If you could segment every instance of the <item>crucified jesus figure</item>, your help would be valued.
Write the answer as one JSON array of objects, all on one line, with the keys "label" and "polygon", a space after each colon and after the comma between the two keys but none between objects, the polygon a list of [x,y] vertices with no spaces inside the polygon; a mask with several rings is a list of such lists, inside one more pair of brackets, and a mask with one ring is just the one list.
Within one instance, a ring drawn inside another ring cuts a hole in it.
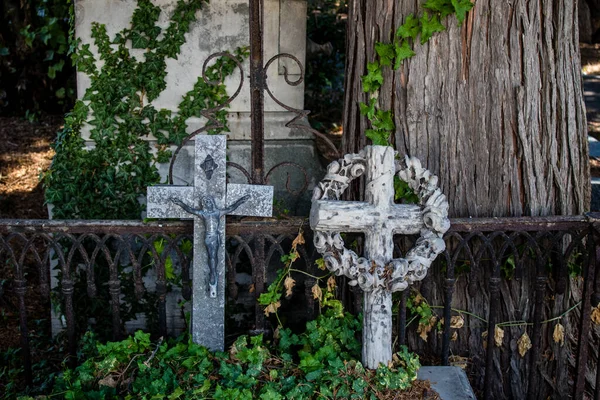
[{"label": "crucified jesus figure", "polygon": [[174,198],[170,198],[170,201],[179,206],[188,213],[199,217],[203,220],[205,228],[205,243],[208,255],[210,298],[216,298],[217,290],[217,277],[218,251],[221,246],[219,231],[221,217],[236,210],[241,205],[249,199],[249,195],[244,196],[228,207],[221,209],[217,208],[214,199],[207,195],[202,197],[201,201],[202,205],[202,209],[195,209],[182,202],[181,200]]}]

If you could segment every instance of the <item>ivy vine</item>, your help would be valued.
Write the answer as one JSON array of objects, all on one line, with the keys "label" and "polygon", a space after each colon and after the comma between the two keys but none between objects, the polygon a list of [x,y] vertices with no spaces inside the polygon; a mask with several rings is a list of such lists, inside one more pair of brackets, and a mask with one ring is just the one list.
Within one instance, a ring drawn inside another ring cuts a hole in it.
[{"label": "ivy vine", "polygon": [[390,145],[390,139],[395,127],[392,110],[381,110],[378,105],[378,93],[384,82],[383,67],[392,67],[396,70],[400,68],[404,61],[414,56],[414,45],[418,40],[422,45],[428,42],[435,33],[445,31],[445,26],[440,22],[448,16],[454,14],[460,26],[464,22],[467,12],[471,10],[474,5],[470,0],[428,0],[421,6],[424,10],[420,16],[408,15],[403,23],[395,32],[392,43],[385,43],[379,42],[375,44],[376,60],[367,64],[367,74],[361,78],[364,92],[369,93],[370,97],[368,103],[360,103],[360,112],[367,117],[371,124],[371,129],[366,130],[365,135],[371,140],[374,145]]},{"label": "ivy vine", "polygon": [[[166,109],[157,109],[151,104],[166,88],[166,58],[176,59],[185,40],[185,35],[196,18],[196,14],[209,1],[205,0],[178,0],[168,26],[165,30],[156,25],[162,11],[149,0],[138,0],[129,28],[125,28],[110,39],[105,26],[97,23],[92,24],[92,37],[98,50],[98,60],[94,57],[89,44],[77,43],[78,50],[71,56],[78,70],[90,78],[91,83],[82,99],[77,101],[72,111],[66,116],[64,128],[59,132],[53,147],[56,153],[50,168],[42,177],[46,193],[46,203],[52,203],[54,218],[101,219],[139,219],[143,208],[139,201],[148,186],[159,182],[157,164],[168,162],[171,155],[169,146],[180,144],[186,136],[186,121],[191,117],[201,117],[200,112],[224,103],[227,97],[225,84],[209,84],[200,76],[193,87],[183,98],[176,113]],[[207,78],[212,81],[221,81],[236,69],[235,61],[227,57],[220,57],[207,70]],[[80,131],[86,122],[90,127],[90,137],[94,142],[94,148],[86,149]],[[225,127],[209,130],[211,134],[226,132],[226,110],[220,110],[215,116]],[[237,48],[233,56],[240,62],[249,55],[247,48]],[[144,49],[143,57],[133,57],[129,49]],[[152,149],[148,140],[151,136],[157,139],[156,148]],[[99,60],[105,63],[100,69],[96,66]]]}]

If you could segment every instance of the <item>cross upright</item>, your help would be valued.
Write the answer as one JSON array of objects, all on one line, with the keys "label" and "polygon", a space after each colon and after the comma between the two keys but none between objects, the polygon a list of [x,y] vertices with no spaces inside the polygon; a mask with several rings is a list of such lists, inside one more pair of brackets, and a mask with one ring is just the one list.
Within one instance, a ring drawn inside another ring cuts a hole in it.
[{"label": "cross upright", "polygon": [[192,309],[191,322],[192,338],[194,342],[205,346],[211,350],[224,350],[225,282],[225,215],[263,216],[267,217],[272,215],[273,186],[269,186],[226,183],[226,135],[202,135],[195,138],[194,186],[157,185],[147,188],[147,213],[149,218],[178,218],[194,220],[194,235]]},{"label": "cross upright", "polygon": [[[394,204],[394,194],[395,154],[393,148],[381,146],[370,146],[366,148],[365,195],[365,202],[324,200],[314,200],[311,208],[310,225],[313,230],[324,232],[362,232],[365,236],[364,257],[381,266],[389,265],[393,258],[393,234],[418,235],[424,227],[421,208],[417,205]],[[392,290],[386,289],[381,290],[365,291],[363,307],[363,348],[362,352],[363,364],[374,369],[381,363],[387,364],[392,358]]]}]

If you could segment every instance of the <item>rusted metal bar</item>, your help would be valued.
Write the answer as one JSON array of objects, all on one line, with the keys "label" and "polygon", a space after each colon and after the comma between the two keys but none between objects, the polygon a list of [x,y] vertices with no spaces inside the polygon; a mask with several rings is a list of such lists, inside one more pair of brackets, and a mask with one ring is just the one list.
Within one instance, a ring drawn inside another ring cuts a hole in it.
[{"label": "rusted metal bar", "polygon": [[27,291],[27,283],[23,278],[21,269],[21,276],[15,280],[15,293],[17,294],[19,302],[20,337],[22,357],[25,374],[25,381],[28,386],[32,384],[32,377],[31,350],[29,344],[29,334],[27,324],[27,313],[25,301],[25,295]]},{"label": "rusted metal bar", "polygon": [[[17,232],[26,233],[87,233],[91,232],[111,234],[141,233],[148,234],[156,233],[189,234],[193,232],[192,221],[154,221],[148,222],[120,220],[22,220],[0,219],[0,234]],[[488,232],[501,231],[510,232],[515,231],[532,232],[582,230],[589,227],[590,217],[599,216],[596,212],[587,216],[567,216],[507,218],[489,218],[471,219],[459,218],[451,219],[451,227],[449,232]],[[304,223],[306,219],[301,217],[293,217],[282,220],[267,219],[255,220],[248,219],[239,221],[233,217],[227,219],[227,233],[238,234],[249,229],[269,229],[268,233],[274,234],[292,229],[292,225],[296,229]]]},{"label": "rusted metal bar", "polygon": [[[155,221],[146,223],[139,221],[115,220],[6,220],[0,219],[0,234],[19,233],[27,234],[54,233],[82,234],[88,233],[121,235],[132,234],[184,234],[191,235],[193,231],[193,221]],[[272,234],[292,233],[297,232],[300,227],[307,224],[304,217],[293,217],[280,220],[272,219],[264,219],[256,220],[251,218],[240,220],[233,217],[227,219],[227,235],[235,235],[251,233],[256,231]]]},{"label": "rusted metal bar", "polygon": [[535,297],[533,321],[532,346],[532,350],[529,362],[530,364],[528,390],[528,399],[532,400],[538,398],[539,384],[538,364],[540,360],[541,349],[542,323],[543,312],[545,291],[547,283],[547,278],[545,272],[545,258],[538,255],[538,259],[536,263],[536,280],[534,293]]},{"label": "rusted metal bar", "polygon": [[266,279],[265,250],[265,238],[264,234],[260,233],[254,237],[254,255],[253,253],[254,263],[252,267],[255,301],[255,330],[259,332],[265,332],[267,329],[266,323],[267,323],[262,307],[258,302],[258,297],[264,292]]},{"label": "rusted metal bar", "polygon": [[492,390],[493,368],[493,361],[495,349],[494,339],[498,309],[500,285],[500,265],[495,261],[493,275],[490,279],[489,287],[490,293],[490,300],[488,322],[488,328],[486,360],[485,366],[484,389],[484,399],[489,400],[494,399],[494,395]]},{"label": "rusted metal bar", "polygon": [[264,184],[264,88],[266,84],[266,72],[263,68],[264,63],[263,46],[263,0],[249,0],[250,36],[250,86],[251,108],[251,131],[252,179],[255,184]]},{"label": "rusted metal bar", "polygon": [[561,231],[585,229],[589,226],[589,218],[598,216],[598,213],[592,213],[585,216],[560,216],[538,217],[513,217],[491,218],[479,218],[475,219],[465,218],[457,218],[451,219],[451,226],[449,232],[492,232],[501,231],[505,232],[518,231],[540,232],[543,231]]},{"label": "rusted metal bar", "polygon": [[587,244],[588,252],[588,263],[584,266],[583,275],[584,281],[582,299],[582,308],[579,332],[576,363],[576,372],[573,396],[574,400],[580,400],[584,398],[584,394],[586,379],[586,375],[588,355],[588,341],[591,323],[591,296],[593,291],[594,277],[596,270],[596,249],[597,249],[593,230],[589,231]]},{"label": "rusted metal bar", "polygon": [[110,264],[109,269],[110,279],[108,283],[109,287],[110,300],[112,311],[112,332],[113,340],[117,341],[121,339],[121,325],[120,310],[121,302],[120,298],[121,290],[121,282],[119,279],[119,275],[117,263],[117,256]]},{"label": "rusted metal bar", "polygon": [[399,345],[406,345],[407,342],[406,339],[407,311],[406,307],[407,303],[408,294],[408,290],[404,290],[401,294],[401,296],[398,313],[398,339]]},{"label": "rusted metal bar", "polygon": [[455,285],[454,270],[454,263],[448,265],[447,270],[447,277],[444,283],[445,294],[444,309],[444,327],[442,341],[442,365],[449,366],[449,352],[450,340],[451,322],[450,324],[451,317],[452,299]]}]

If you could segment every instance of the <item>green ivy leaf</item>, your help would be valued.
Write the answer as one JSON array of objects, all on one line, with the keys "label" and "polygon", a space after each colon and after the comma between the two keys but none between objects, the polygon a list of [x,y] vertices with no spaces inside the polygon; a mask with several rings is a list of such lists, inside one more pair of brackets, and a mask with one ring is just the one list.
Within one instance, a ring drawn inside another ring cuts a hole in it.
[{"label": "green ivy leaf", "polygon": [[365,132],[366,137],[370,139],[371,140],[373,145],[380,145],[385,146],[389,145],[389,138],[391,134],[392,133],[388,131],[384,131],[373,129],[367,129]]},{"label": "green ivy leaf", "polygon": [[377,91],[383,83],[383,77],[381,67],[378,62],[367,63],[369,64],[367,66],[368,74],[362,77],[363,91],[370,93]]},{"label": "green ivy leaf", "polygon": [[375,49],[380,58],[379,62],[381,66],[391,66],[394,59],[396,52],[395,54],[394,44],[376,43],[375,45]]},{"label": "green ivy leaf", "polygon": [[441,23],[438,15],[436,14],[432,15],[430,19],[428,12],[425,12],[420,20],[422,27],[421,40],[421,44],[425,44],[431,38],[433,34],[437,32],[441,32],[445,30],[445,27]]},{"label": "green ivy leaf", "polygon": [[369,104],[361,103],[359,105],[361,114],[366,115],[369,120],[373,120],[375,118],[376,108],[377,99],[376,98],[372,98],[369,100]]},{"label": "green ivy leaf", "polygon": [[403,25],[398,28],[396,32],[396,36],[403,39],[407,39],[411,38],[411,39],[415,40],[421,31],[420,20],[410,13],[407,17]]},{"label": "green ivy leaf", "polygon": [[148,47],[149,43],[149,39],[139,33],[134,31],[135,32],[132,32],[130,37],[132,45],[132,48],[137,49],[144,49]]},{"label": "green ivy leaf", "polygon": [[396,62],[393,69],[399,69],[403,61],[414,56],[417,53],[415,53],[407,40],[403,40],[400,45],[397,41],[395,44]]},{"label": "green ivy leaf", "polygon": [[458,21],[458,25],[461,26],[464,21],[466,17],[467,12],[468,12],[473,8],[474,4],[469,0],[451,0],[453,6],[456,13],[456,17]]},{"label": "green ivy leaf", "polygon": [[455,11],[451,0],[427,0],[422,7],[429,10],[433,11],[434,13],[438,13],[442,19],[451,14]]}]

